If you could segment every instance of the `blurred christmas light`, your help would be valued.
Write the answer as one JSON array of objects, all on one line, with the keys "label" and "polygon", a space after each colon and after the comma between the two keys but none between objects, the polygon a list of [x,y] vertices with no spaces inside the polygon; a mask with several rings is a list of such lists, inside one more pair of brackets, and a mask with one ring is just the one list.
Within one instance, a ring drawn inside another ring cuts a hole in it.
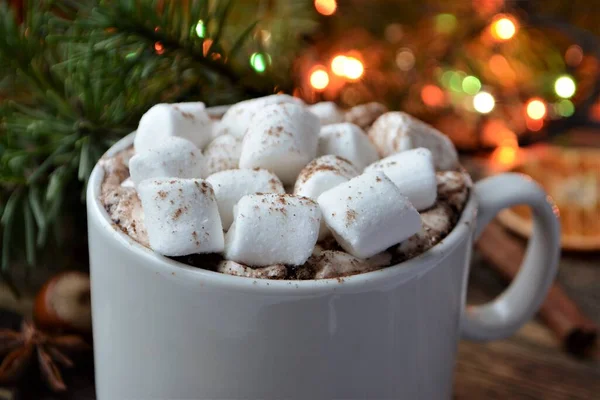
[{"label": "blurred christmas light", "polygon": [[489,58],[491,59],[489,61],[490,70],[496,75],[501,78],[513,80],[516,79],[516,75],[514,71],[505,57],[499,54],[496,54]]},{"label": "blurred christmas light", "polygon": [[569,117],[573,115],[575,111],[575,107],[574,104],[569,100],[565,99],[555,104],[555,110],[557,114],[563,117]]},{"label": "blurred christmas light", "polygon": [[526,105],[526,112],[528,117],[534,120],[541,120],[545,117],[547,113],[547,109],[545,104],[542,99],[535,98],[529,100]]},{"label": "blurred christmas light", "polygon": [[363,76],[364,71],[364,67],[361,61],[354,57],[347,57],[344,66],[344,74],[347,78],[351,80],[356,80]]},{"label": "blurred christmas light", "polygon": [[160,55],[164,53],[164,47],[160,42],[156,42],[154,46],[156,53]]},{"label": "blurred christmas light", "polygon": [[432,85],[425,85],[421,91],[421,97],[424,104],[431,107],[440,107],[444,105],[445,101],[445,96],[443,91],[438,86]]},{"label": "blurred christmas light", "polygon": [[211,39],[207,39],[203,41],[202,45],[203,51],[203,55],[206,56],[207,56],[211,46],[212,46],[213,40]]},{"label": "blurred christmas light", "polygon": [[490,26],[491,32],[493,38],[499,41],[504,41],[509,40],[514,37],[518,29],[515,20],[510,16],[501,14],[496,16]]},{"label": "blurred christmas light", "polygon": [[315,66],[310,74],[310,83],[312,87],[316,90],[324,90],[329,84],[329,76],[327,72],[323,66]]},{"label": "blurred christmas light", "polygon": [[479,92],[474,96],[473,101],[473,108],[480,113],[486,114],[490,112],[494,109],[495,105],[495,99],[490,93],[486,92]]},{"label": "blurred christmas light", "polygon": [[456,17],[452,14],[446,13],[438,14],[435,18],[435,28],[438,33],[447,34],[452,33],[456,29],[457,21]]},{"label": "blurred christmas light", "polygon": [[544,124],[544,123],[543,119],[528,119],[530,118],[526,119],[526,127],[531,131],[537,131],[541,130]]},{"label": "blurred christmas light", "polygon": [[581,47],[577,45],[573,45],[569,46],[565,53],[565,61],[569,66],[574,67],[578,66],[581,63],[583,59],[583,51]]},{"label": "blurred christmas light", "polygon": [[347,58],[346,56],[342,55],[337,55],[332,59],[331,64],[331,68],[333,73],[339,76],[344,76],[345,74],[345,65]]},{"label": "blurred christmas light", "polygon": [[504,0],[472,0],[473,7],[478,13],[483,14],[491,14],[496,12],[504,6]]},{"label": "blurred christmas light", "polygon": [[463,79],[462,84],[462,90],[466,93],[470,95],[474,95],[478,93],[481,89],[481,83],[479,79],[477,77],[473,76],[468,76]]},{"label": "blurred christmas light", "polygon": [[266,70],[267,66],[267,60],[265,56],[261,53],[256,53],[256,52],[251,55],[250,60],[250,64],[253,69],[258,73],[262,73]]},{"label": "blurred christmas light", "polygon": [[503,167],[507,167],[512,165],[516,161],[518,152],[518,147],[510,145],[503,145],[494,150],[491,156],[492,162]]},{"label": "blurred christmas light", "polygon": [[463,87],[462,85],[463,79],[465,76],[465,74],[461,72],[457,71],[453,72],[450,78],[448,86],[450,87],[450,89],[456,92],[461,92]]},{"label": "blurred christmas light", "polygon": [[337,8],[337,1],[335,0],[315,0],[314,3],[316,10],[321,14],[327,16],[333,15],[335,12]]},{"label": "blurred christmas light", "polygon": [[397,52],[395,62],[399,69],[403,71],[407,71],[411,70],[414,66],[415,62],[415,57],[413,53],[410,49],[406,48],[402,48]]},{"label": "blurred christmas light", "polygon": [[574,95],[576,90],[576,86],[575,82],[572,77],[567,75],[563,75],[556,80],[554,87],[555,91],[558,96],[566,99],[570,98]]},{"label": "blurred christmas light", "polygon": [[454,76],[454,72],[450,70],[446,70],[441,76],[440,81],[443,87],[449,87],[453,76]]},{"label": "blurred christmas light", "polygon": [[393,23],[394,24],[389,24],[385,29],[385,30],[384,34],[387,41],[393,44],[395,44],[401,41],[403,36],[404,36],[404,29],[403,29],[401,24]]},{"label": "blurred christmas light", "polygon": [[260,31],[260,37],[263,44],[263,45],[267,46],[270,44],[272,36],[271,32],[268,30],[264,29]]},{"label": "blurred christmas light", "polygon": [[481,139],[483,144],[486,146],[496,147],[503,146],[510,146],[517,147],[518,145],[517,135],[510,129],[509,129],[504,121],[500,119],[491,119],[484,123],[482,130],[482,135]]},{"label": "blurred christmas light", "polygon": [[198,37],[203,38],[205,37],[206,33],[206,28],[203,20],[199,20],[195,27],[195,32]]},{"label": "blurred christmas light", "polygon": [[345,77],[350,80],[357,80],[362,76],[364,72],[364,68],[363,64],[360,60],[352,56],[338,55],[333,58],[331,62],[331,66],[332,72],[336,75]]}]

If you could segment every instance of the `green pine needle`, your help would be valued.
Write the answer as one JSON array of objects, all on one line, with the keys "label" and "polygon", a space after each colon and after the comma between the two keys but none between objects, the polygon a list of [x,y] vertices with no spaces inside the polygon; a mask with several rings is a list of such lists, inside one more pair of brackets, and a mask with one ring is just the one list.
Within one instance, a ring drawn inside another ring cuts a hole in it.
[{"label": "green pine needle", "polygon": [[[246,98],[273,93],[275,87],[291,87],[289,76],[282,81],[281,76],[290,66],[282,62],[277,69],[280,75],[256,74],[249,65],[249,55],[263,47],[253,39],[257,29],[274,29],[277,36],[293,38],[314,29],[316,17],[311,2],[299,0],[282,0],[265,3],[252,0],[188,0],[184,2],[149,0],[30,0],[26,2],[23,23],[18,22],[7,0],[0,0],[0,231],[2,247],[0,279],[11,280],[11,270],[25,263],[35,266],[49,259],[41,256],[64,240],[73,245],[85,238],[85,209],[82,202],[85,197],[85,187],[93,166],[110,145],[134,129],[143,113],[159,102],[203,101],[209,105],[232,103]],[[292,59],[297,46],[290,43],[276,42],[269,50],[274,59]],[[283,36],[279,30],[289,22],[290,30]],[[53,264],[62,265],[58,259],[51,258]],[[200,22],[204,30],[196,31]]]}]

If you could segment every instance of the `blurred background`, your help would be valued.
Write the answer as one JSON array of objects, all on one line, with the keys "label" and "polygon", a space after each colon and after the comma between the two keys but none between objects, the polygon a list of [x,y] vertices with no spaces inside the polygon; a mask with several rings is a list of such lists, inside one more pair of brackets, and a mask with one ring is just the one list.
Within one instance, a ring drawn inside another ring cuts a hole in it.
[{"label": "blurred background", "polygon": [[[457,398],[592,398],[600,392],[600,370],[596,343],[600,318],[600,24],[600,3],[595,0],[421,0],[0,0],[0,202],[1,274],[0,306],[7,310],[2,326],[18,326],[23,316],[34,315],[34,299],[42,285],[61,271],[84,271],[67,286],[73,296],[86,299],[87,252],[84,191],[90,171],[108,146],[135,129],[142,113],[158,102],[204,101],[209,107],[280,92],[291,93],[309,102],[334,101],[343,108],[374,101],[383,103],[391,110],[403,110],[430,123],[451,137],[461,154],[462,162],[476,180],[503,171],[524,172],[543,185],[557,203],[561,213],[563,254],[559,278],[537,322],[530,323],[516,339],[492,346],[462,345],[457,380]],[[470,284],[470,301],[483,302],[498,294],[514,276],[531,230],[529,211],[518,207],[503,212],[478,243]],[[23,372],[11,370],[6,358],[0,366],[0,383],[6,383],[6,398],[16,398]],[[92,398],[89,361],[80,376],[74,369],[75,398]],[[538,370],[544,385],[533,385],[525,379],[532,368]],[[505,371],[490,371],[487,358],[504,360]],[[64,329],[66,325],[38,316],[36,322],[48,322],[46,329]],[[70,392],[55,380],[50,391]]]}]

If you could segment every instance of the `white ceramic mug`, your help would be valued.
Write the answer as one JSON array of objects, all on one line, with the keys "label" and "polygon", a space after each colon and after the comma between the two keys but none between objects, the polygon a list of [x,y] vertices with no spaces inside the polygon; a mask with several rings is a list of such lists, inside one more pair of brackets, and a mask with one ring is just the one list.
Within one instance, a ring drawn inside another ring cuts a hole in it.
[{"label": "white ceramic mug", "polygon": [[[97,166],[92,173],[87,194],[96,384],[98,400],[212,399],[450,399],[458,339],[492,340],[509,336],[533,316],[540,305],[555,275],[559,256],[559,227],[555,207],[540,187],[524,176],[513,174],[500,175],[477,183],[457,226],[441,243],[414,259],[386,269],[340,279],[292,281],[258,280],[225,275],[180,264],[157,254],[135,242],[113,225],[98,199],[104,170]],[[520,273],[506,291],[492,303],[465,310],[466,287],[473,240],[499,210],[517,204],[528,204],[533,210],[534,230]],[[131,145],[133,138],[131,134],[108,151],[112,154]]]}]

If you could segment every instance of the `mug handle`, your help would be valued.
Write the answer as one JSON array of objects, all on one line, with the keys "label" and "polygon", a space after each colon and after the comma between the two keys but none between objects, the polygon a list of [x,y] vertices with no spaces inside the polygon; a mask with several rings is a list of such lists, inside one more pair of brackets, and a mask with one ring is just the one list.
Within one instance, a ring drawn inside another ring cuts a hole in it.
[{"label": "mug handle", "polygon": [[475,185],[474,195],[478,203],[478,212],[474,239],[478,238],[485,227],[496,215],[502,209],[521,204],[527,205],[531,208],[533,217],[533,232],[529,240],[526,252],[518,274],[506,290],[494,300],[481,306],[468,307],[463,314],[461,324],[463,338],[482,341],[501,339],[511,335],[532,318],[541,305],[556,275],[560,252],[560,226],[558,218],[558,210],[552,200],[539,185],[526,175],[511,173],[507,173],[482,180]]}]

